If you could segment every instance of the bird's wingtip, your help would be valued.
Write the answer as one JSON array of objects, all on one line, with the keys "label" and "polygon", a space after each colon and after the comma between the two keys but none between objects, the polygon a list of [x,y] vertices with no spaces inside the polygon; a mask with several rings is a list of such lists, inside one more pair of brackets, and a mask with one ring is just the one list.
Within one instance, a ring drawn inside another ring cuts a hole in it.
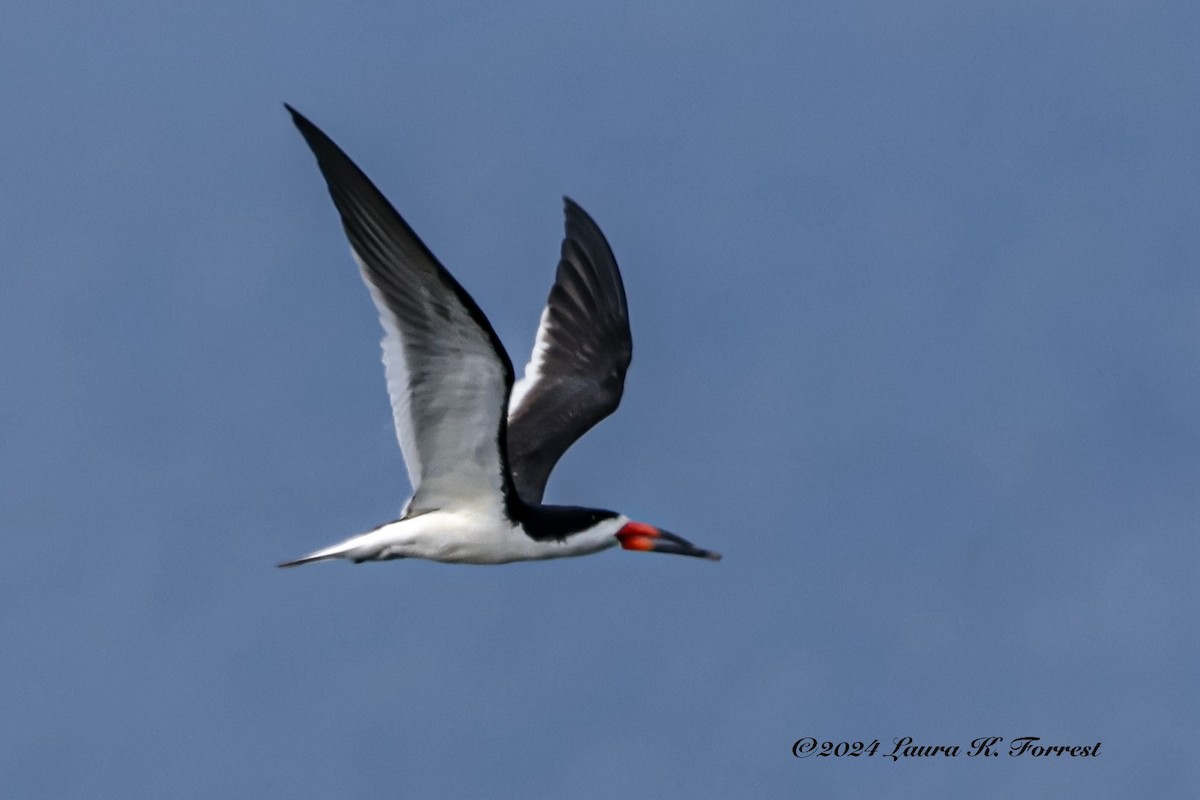
[{"label": "bird's wingtip", "polygon": [[307,126],[312,126],[311,121],[289,103],[285,102],[283,104],[290,116],[294,124],[302,129]]}]

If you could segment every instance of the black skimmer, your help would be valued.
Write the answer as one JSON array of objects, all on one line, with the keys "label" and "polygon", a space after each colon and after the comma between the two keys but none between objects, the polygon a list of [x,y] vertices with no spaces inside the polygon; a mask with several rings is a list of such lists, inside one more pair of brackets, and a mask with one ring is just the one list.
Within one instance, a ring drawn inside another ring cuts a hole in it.
[{"label": "black skimmer", "polygon": [[541,319],[530,363],[515,388],[512,362],[485,315],[366,176],[333,141],[302,115],[287,105],[295,123],[315,155],[384,329],[383,358],[396,431],[414,492],[399,519],[279,566],[286,567],[332,559],[364,561],[416,558],[459,563],[490,564],[591,554],[619,544],[626,549],[680,554],[716,560],[721,557],[667,531],[609,510],[540,504],[548,476],[564,450],[618,406],[632,350],[623,285],[609,245],[592,219],[577,204],[565,199],[566,232],[556,278]]}]

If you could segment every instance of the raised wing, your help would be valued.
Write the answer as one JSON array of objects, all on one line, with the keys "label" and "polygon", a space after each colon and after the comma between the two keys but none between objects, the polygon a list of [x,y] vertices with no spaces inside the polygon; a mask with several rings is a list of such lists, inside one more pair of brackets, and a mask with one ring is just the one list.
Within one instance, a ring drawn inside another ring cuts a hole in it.
[{"label": "raised wing", "polygon": [[580,437],[616,409],[620,401],[632,349],[625,292],[617,264],[607,240],[591,217],[571,199],[564,197],[565,231],[556,278],[540,321],[530,362],[525,367],[524,377],[515,385],[509,402],[508,457],[514,483],[523,501],[540,504],[549,475],[562,454]]},{"label": "raised wing", "polygon": [[505,459],[505,408],[514,377],[511,362],[492,327],[475,302],[438,261],[376,187],[330,138],[288,105],[292,118],[314,153],[384,328],[383,359],[396,430],[415,494],[405,509],[408,516],[431,510],[502,504],[514,492]]}]

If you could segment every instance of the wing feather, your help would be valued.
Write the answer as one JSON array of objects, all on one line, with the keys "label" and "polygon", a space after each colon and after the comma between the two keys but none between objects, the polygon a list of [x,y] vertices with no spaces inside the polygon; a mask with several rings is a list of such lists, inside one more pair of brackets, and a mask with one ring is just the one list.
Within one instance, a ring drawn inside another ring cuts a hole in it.
[{"label": "wing feather", "polygon": [[540,321],[531,358],[510,397],[508,417],[508,456],[516,489],[525,502],[540,504],[550,472],[569,446],[619,406],[632,351],[626,296],[621,276],[609,244],[592,218],[576,202],[564,197],[565,233],[555,280]]},{"label": "wing feather", "polygon": [[414,493],[404,513],[505,503],[514,495],[506,457],[506,408],[514,376],[511,362],[492,327],[475,302],[439,262],[375,186],[330,138],[288,105],[294,121],[316,157],[384,329],[382,351],[395,425]]}]

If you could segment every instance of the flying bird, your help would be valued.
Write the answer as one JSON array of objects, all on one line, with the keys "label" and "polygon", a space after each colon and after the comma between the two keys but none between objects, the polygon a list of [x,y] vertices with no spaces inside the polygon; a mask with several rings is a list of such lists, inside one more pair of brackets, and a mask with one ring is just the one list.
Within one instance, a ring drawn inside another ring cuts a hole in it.
[{"label": "flying bird", "polygon": [[329,137],[288,104],[293,121],[315,155],[384,329],[383,358],[395,427],[413,491],[399,519],[278,566],[287,567],[339,558],[360,563],[412,557],[452,563],[490,564],[586,555],[618,545],[627,550],[663,552],[717,560],[721,557],[663,529],[606,509],[541,504],[549,473],[567,448],[618,405],[632,351],[624,289],[612,251],[597,225],[581,207],[565,197],[565,235],[555,281],[540,320],[532,355],[521,380],[515,383],[512,362],[486,316],[369,179]]}]

